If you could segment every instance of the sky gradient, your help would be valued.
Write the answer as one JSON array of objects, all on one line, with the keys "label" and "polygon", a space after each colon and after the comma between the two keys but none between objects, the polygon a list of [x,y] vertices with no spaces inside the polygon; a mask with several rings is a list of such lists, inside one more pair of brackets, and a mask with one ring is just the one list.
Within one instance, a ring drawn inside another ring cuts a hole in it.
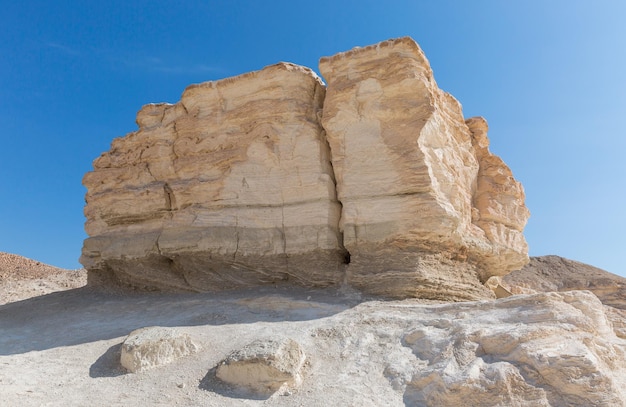
[{"label": "sky gradient", "polygon": [[235,1],[29,1],[19,2],[0,0],[0,91],[0,190],[0,251],[11,252],[65,268],[77,268],[84,234],[84,188],[80,181],[96,157],[109,149],[112,139],[136,130],[135,115],[142,105],[155,102],[176,103],[187,85],[237,75],[285,60],[317,70],[319,58],[396,37],[411,36],[419,43],[431,63],[438,86],[456,97],[463,105],[465,117],[484,116],[490,125],[491,151],[502,158],[524,186],[531,217],[525,232],[531,255],[554,254],[584,262],[626,277],[623,257],[626,225],[626,141],[624,125],[626,114],[626,2],[620,0],[432,1]]}]

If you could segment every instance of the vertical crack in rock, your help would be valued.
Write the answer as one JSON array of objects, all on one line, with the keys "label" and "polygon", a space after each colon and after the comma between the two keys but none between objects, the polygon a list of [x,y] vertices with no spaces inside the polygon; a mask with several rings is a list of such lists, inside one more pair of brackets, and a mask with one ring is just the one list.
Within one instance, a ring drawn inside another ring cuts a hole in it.
[{"label": "vertical crack in rock", "polygon": [[[343,215],[343,204],[339,197],[337,187],[337,179],[334,168],[332,160],[332,151],[328,142],[325,131],[322,131],[322,136],[323,142],[329,156],[327,161],[329,165],[330,171],[331,180],[333,184],[334,190],[334,198],[338,204],[340,213],[338,219],[336,223],[336,227],[339,235],[339,244],[341,249],[344,253],[344,264],[350,264],[350,253],[344,245],[344,236],[343,231],[341,225],[341,219]],[[320,124],[321,127],[321,121]]]},{"label": "vertical crack in rock", "polygon": [[287,239],[285,231],[285,199],[281,190],[281,196],[282,204],[280,208],[281,210],[281,228],[280,230],[282,242],[282,254],[284,257],[284,265],[286,274],[289,275],[290,273],[289,266],[289,262],[287,250]]},{"label": "vertical crack in rock", "polygon": [[165,195],[165,208],[167,211],[171,211],[176,209],[176,200],[172,189],[169,185],[168,183],[164,183],[163,187]]},{"label": "vertical crack in rock", "polygon": [[235,250],[233,254],[233,259],[235,262],[237,258],[237,254],[239,250],[240,240],[239,221],[239,217],[235,217],[235,231],[236,245]]}]

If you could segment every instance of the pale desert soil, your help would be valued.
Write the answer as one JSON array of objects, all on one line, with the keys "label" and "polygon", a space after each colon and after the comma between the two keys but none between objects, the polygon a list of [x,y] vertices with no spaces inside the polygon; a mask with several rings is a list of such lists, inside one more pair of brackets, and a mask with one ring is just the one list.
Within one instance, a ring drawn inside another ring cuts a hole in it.
[{"label": "pale desert soil", "polygon": [[[112,291],[83,286],[86,280],[84,270],[61,270],[22,258],[4,255],[2,266],[13,265],[13,273],[3,271],[0,288],[3,300],[0,309],[0,406],[300,406],[367,406],[404,405],[402,392],[394,391],[379,365],[400,364],[411,351],[401,346],[390,332],[399,328],[394,325],[373,327],[384,330],[385,340],[381,341],[378,335],[353,336],[360,326],[372,326],[366,318],[371,305],[350,289],[314,290],[272,287],[215,294],[170,294]],[[221,383],[215,378],[215,366],[231,352],[255,340],[287,337],[296,340],[307,352],[306,376],[316,378],[305,380],[305,385],[292,394],[275,394],[270,397],[253,397]],[[132,330],[147,326],[174,327],[191,335],[203,350],[169,365],[138,373],[127,373],[119,363],[121,343]],[[431,302],[414,300],[406,303],[420,307]]]},{"label": "pale desert soil", "polygon": [[[427,322],[435,325],[461,319],[473,320],[489,306],[495,319],[516,318],[523,320],[527,311],[514,315],[505,309],[500,310],[486,302],[443,304],[418,300],[382,301],[364,297],[350,289],[312,290],[281,287],[268,287],[215,294],[169,294],[114,291],[85,287],[85,272],[81,270],[62,270],[12,257],[13,264],[21,263],[20,276],[3,271],[0,287],[3,301],[0,305],[0,406],[394,406],[417,405],[405,389],[411,371],[417,368],[415,355],[402,339],[404,333]],[[256,339],[290,338],[298,342],[308,355],[303,386],[289,394],[275,394],[268,397],[253,397],[221,383],[215,377],[216,365],[230,353]],[[199,352],[168,365],[138,373],[128,373],[119,365],[120,345],[131,331],[146,326],[175,327],[191,336],[202,348]]]}]

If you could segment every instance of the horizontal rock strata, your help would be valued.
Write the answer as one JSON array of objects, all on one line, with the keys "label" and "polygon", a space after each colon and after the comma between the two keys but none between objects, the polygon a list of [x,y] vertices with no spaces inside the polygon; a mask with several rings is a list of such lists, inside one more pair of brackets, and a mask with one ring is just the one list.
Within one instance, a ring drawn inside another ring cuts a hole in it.
[{"label": "horizontal rock strata", "polygon": [[481,118],[464,119],[459,102],[436,86],[428,61],[412,38],[401,38],[321,59],[320,66],[328,87],[308,68],[283,63],[237,77],[188,87],[178,104],[146,105],[137,116],[139,130],[113,142],[111,150],[94,161],[94,171],[85,175],[87,232],[81,260],[90,273],[91,281],[110,280],[147,288],[207,291],[271,283],[288,282],[306,286],[337,285],[344,281],[366,292],[393,297],[412,296],[452,300],[487,298],[494,296],[482,283],[488,279],[521,267],[529,260],[522,231],[528,217],[523,190],[502,160],[488,152],[487,123]]},{"label": "horizontal rock strata", "polygon": [[338,198],[343,206],[340,227],[344,234],[344,245],[351,255],[349,281],[363,290],[397,296],[453,297],[470,299],[482,296],[485,290],[475,276],[484,281],[492,275],[502,275],[527,263],[527,247],[522,232],[528,217],[523,190],[506,165],[488,151],[487,126],[483,118],[464,120],[460,103],[437,87],[427,59],[412,38],[402,38],[321,59],[320,70],[328,84],[322,120],[331,149],[333,166],[336,175]]},{"label": "horizontal rock strata", "polygon": [[113,142],[111,150],[94,161],[94,170],[85,176],[84,183],[87,188],[86,229],[90,237],[85,241],[81,261],[92,273],[92,279],[110,278],[141,287],[206,291],[291,280],[298,284],[322,286],[339,283],[345,257],[338,228],[340,205],[337,201],[328,147],[317,119],[324,97],[324,88],[318,77],[307,68],[283,63],[234,78],[190,86],[176,105],[147,105],[137,115],[139,130]]},{"label": "horizontal rock strata", "polygon": [[472,405],[507,406],[529,405],[538,406],[621,406],[626,398],[623,386],[625,369],[622,361],[626,355],[623,341],[615,336],[598,299],[589,291],[516,296],[494,302],[484,302],[465,314],[456,308],[457,313],[452,319],[436,318],[421,322],[422,326],[405,335],[402,342],[412,350],[417,359],[423,363],[407,383],[403,400],[408,405],[433,406],[465,405],[469,399]]}]

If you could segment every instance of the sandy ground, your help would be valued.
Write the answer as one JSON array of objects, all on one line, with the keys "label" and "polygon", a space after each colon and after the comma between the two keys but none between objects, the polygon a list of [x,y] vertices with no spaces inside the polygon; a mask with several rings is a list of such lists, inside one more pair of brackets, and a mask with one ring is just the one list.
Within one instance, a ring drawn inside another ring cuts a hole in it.
[{"label": "sandy ground", "polygon": [[[138,405],[164,406],[313,405],[327,406],[330,399],[341,405],[374,405],[403,405],[401,392],[393,391],[379,369],[371,370],[371,364],[386,359],[402,358],[409,350],[396,345],[400,352],[385,354],[388,344],[375,337],[351,338],[350,325],[360,324],[368,307],[354,292],[337,290],[308,290],[268,288],[219,294],[197,294],[113,293],[85,287],[61,291],[0,305],[0,406],[115,406]],[[218,382],[214,375],[216,364],[231,352],[259,338],[285,338],[297,340],[308,354],[308,374],[317,377],[290,396],[275,394],[268,398],[249,398]],[[139,373],[126,373],[119,363],[120,344],[132,330],[148,326],[175,327],[190,334],[203,350],[167,366]],[[369,381],[372,394],[361,394]],[[350,354],[353,347],[369,355]],[[357,356],[360,362],[346,363]],[[357,386],[354,377],[362,381]]]},{"label": "sandy ground", "polygon": [[[280,287],[268,287],[215,294],[171,294],[110,291],[83,286],[86,278],[84,270],[65,270],[55,269],[47,277],[44,270],[19,277],[3,277],[0,283],[0,406],[361,406],[396,406],[415,405],[406,389],[409,372],[424,367],[402,340],[405,333],[427,322],[434,327],[455,320],[477,318],[488,302],[441,304],[421,300],[383,301],[367,298],[350,289],[315,290]],[[218,381],[215,376],[216,365],[230,353],[258,339],[275,339],[290,338],[299,343],[308,357],[303,385],[291,393],[252,397]],[[198,353],[180,359],[168,365],[137,373],[127,373],[119,363],[121,344],[131,331],[146,326],[175,327],[191,336],[202,348]],[[524,308],[519,316],[508,315],[509,311],[496,309],[500,318],[523,318]]]},{"label": "sandy ground", "polygon": [[[172,294],[110,291],[86,286],[85,270],[62,270],[26,259],[4,254],[0,259],[0,400],[0,406],[246,406],[264,405],[281,406],[317,405],[366,406],[403,405],[403,393],[393,389],[381,366],[401,363],[411,351],[401,345],[392,332],[407,324],[409,316],[402,317],[403,323],[375,324],[367,316],[375,301],[368,301],[350,289],[313,290],[273,287],[213,294]],[[296,340],[307,352],[307,368],[303,386],[291,394],[275,394],[269,397],[251,396],[217,381],[214,368],[232,351],[239,349],[257,339],[288,338]],[[127,373],[119,363],[121,344],[131,331],[146,326],[174,327],[189,334],[203,350],[169,365],[138,373]],[[414,300],[396,304],[411,304],[419,308],[432,302]],[[383,331],[359,336],[364,326]]]}]

